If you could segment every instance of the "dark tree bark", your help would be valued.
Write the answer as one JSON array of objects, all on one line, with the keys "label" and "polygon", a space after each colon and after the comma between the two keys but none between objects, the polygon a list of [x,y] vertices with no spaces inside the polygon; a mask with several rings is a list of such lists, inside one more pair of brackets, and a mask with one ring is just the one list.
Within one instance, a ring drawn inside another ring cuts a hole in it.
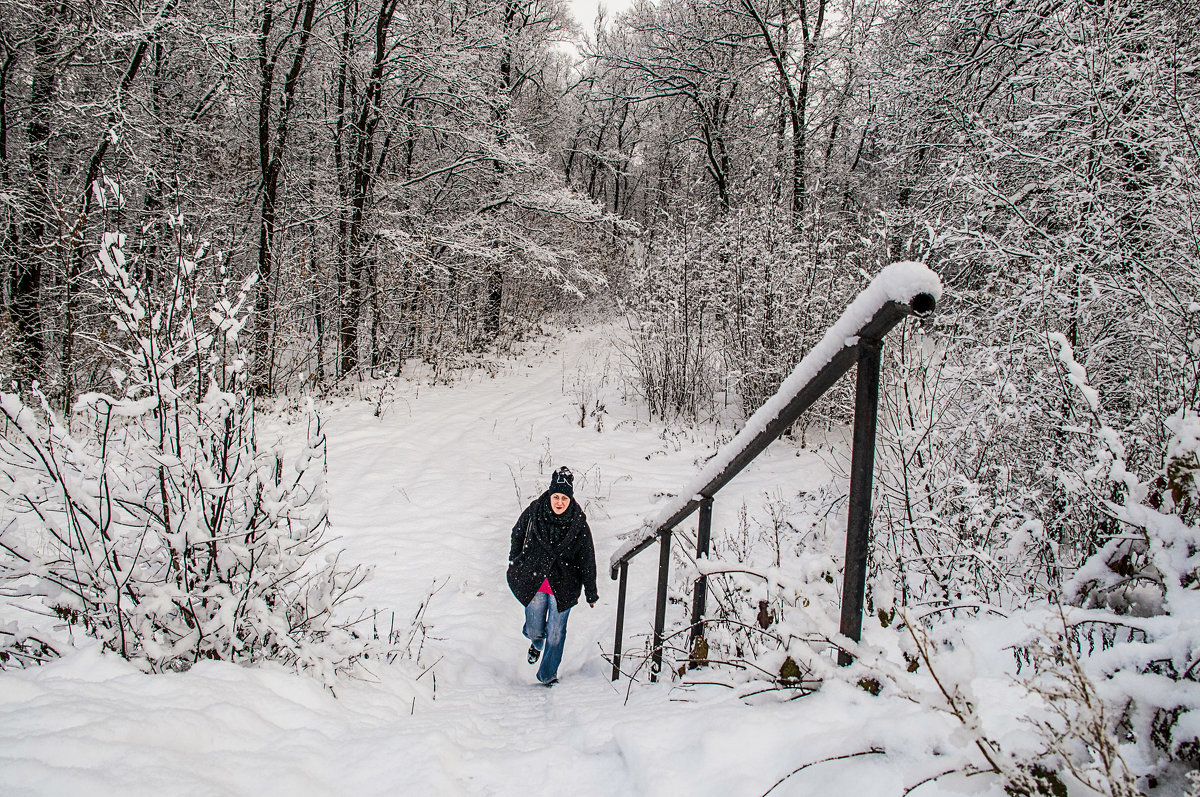
[{"label": "dark tree bark", "polygon": [[[332,248],[335,254],[334,279],[340,306],[334,318],[340,351],[356,348],[355,330],[347,329],[349,312],[346,300],[349,295],[350,265],[349,237],[350,171],[347,161],[345,140],[349,125],[351,80],[350,67],[353,23],[352,2],[343,0],[342,10],[343,14],[337,69],[333,147],[333,155],[338,201],[338,223],[336,239]],[[335,366],[335,376],[344,376],[343,366],[355,361],[340,355]]]},{"label": "dark tree bark", "polygon": [[33,61],[31,67],[30,106],[26,134],[30,181],[11,290],[12,304],[18,336],[17,358],[18,377],[25,381],[42,380],[46,345],[40,315],[40,296],[44,262],[53,220],[48,188],[50,184],[49,145],[56,89],[56,63],[58,48],[53,22],[56,17],[53,7],[44,7],[43,24],[33,35]]},{"label": "dark tree bark", "polygon": [[16,48],[9,42],[7,32],[0,31],[0,93],[0,182],[6,185],[11,185],[11,172],[9,163],[8,142],[8,105],[9,75],[16,60]]},{"label": "dark tree bark", "polygon": [[[372,64],[362,100],[350,128],[349,178],[346,182],[349,210],[346,240],[346,262],[339,281],[342,303],[339,333],[341,352],[340,372],[344,376],[354,371],[360,363],[358,333],[366,297],[365,290],[375,281],[369,272],[370,262],[366,225],[376,180],[386,158],[390,144],[390,137],[385,137],[381,145],[377,140],[381,120],[388,56],[388,35],[398,0],[382,0],[375,19]],[[340,114],[347,114],[343,90],[339,88]],[[349,58],[349,43],[343,51],[343,57]],[[374,354],[368,353],[368,363]]]},{"label": "dark tree bark", "polygon": [[[7,31],[0,31],[0,96],[0,184],[12,186],[12,171],[10,167],[8,143],[9,119],[8,97],[9,93],[9,75],[16,61],[17,52],[15,46],[10,42]],[[20,235],[15,218],[11,217],[3,232],[3,244],[0,251],[15,254]],[[11,289],[16,275],[13,269],[17,260],[14,256],[12,263],[7,264],[0,274],[0,280]],[[12,307],[7,303],[9,291],[4,291],[5,312],[12,312]]]},{"label": "dark tree bark", "polygon": [[[273,325],[273,273],[275,265],[274,238],[279,198],[279,183],[287,151],[287,142],[296,93],[315,16],[316,0],[301,0],[294,10],[290,33],[273,49],[269,43],[273,25],[273,2],[268,0],[264,4],[262,21],[258,36],[261,85],[258,121],[258,146],[261,181],[261,210],[255,302],[253,389],[257,395],[269,394],[272,389],[274,351],[271,344]],[[274,72],[283,49],[293,33],[296,39],[290,66],[280,90],[278,113],[273,116],[271,107],[275,92]]]},{"label": "dark tree bark", "polygon": [[[518,19],[522,8],[521,0],[506,0],[502,20],[502,29],[504,36],[501,46],[499,66],[499,93],[493,114],[496,126],[496,139],[498,147],[503,147],[508,141],[509,107],[518,79],[514,74],[516,35],[523,23]],[[487,275],[485,289],[485,302],[481,327],[484,338],[489,341],[497,339],[501,328],[501,322],[504,276],[504,267],[498,263],[490,265]],[[493,159],[493,168],[498,184],[502,181],[505,169],[503,161]]]},{"label": "dark tree bark", "polygon": [[[754,0],[741,0],[742,6],[753,19],[768,53],[772,66],[776,70],[792,136],[792,181],[791,212],[794,225],[798,225],[807,205],[807,122],[808,98],[815,60],[815,52],[822,34],[827,0],[815,0],[815,11],[810,11],[808,0],[800,0],[795,12],[801,25],[802,36],[801,41],[802,52],[798,85],[793,85],[787,49],[789,38],[789,21],[786,6],[780,16],[779,24],[781,35],[778,41],[771,25]],[[815,14],[814,20],[809,20],[810,14]]]}]

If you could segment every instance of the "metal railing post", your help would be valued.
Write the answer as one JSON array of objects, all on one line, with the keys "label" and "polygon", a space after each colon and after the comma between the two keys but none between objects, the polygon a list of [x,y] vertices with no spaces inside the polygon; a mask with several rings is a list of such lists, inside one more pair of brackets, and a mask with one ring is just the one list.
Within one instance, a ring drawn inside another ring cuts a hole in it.
[{"label": "metal railing post", "polygon": [[659,573],[653,635],[652,665],[650,677],[651,681],[656,681],[661,668],[663,655],[662,649],[667,597],[667,588],[672,530],[663,530],[660,535],[660,548]]},{"label": "metal railing post", "polygon": [[[701,558],[707,558],[709,552],[711,533],[711,522],[713,501],[713,497],[705,497],[699,509],[696,562],[699,567]],[[694,647],[694,641],[701,633],[701,625],[706,608],[707,576],[701,573],[697,579],[694,588],[691,621],[691,631],[690,638]]]},{"label": "metal railing post", "polygon": [[617,611],[613,659],[612,681],[619,680],[623,637],[623,629],[625,609],[628,565],[628,561],[622,561],[619,566],[619,578]]},{"label": "metal railing post", "polygon": [[[859,346],[855,400],[855,417],[849,491],[847,533],[840,629],[841,634],[857,642],[861,637],[871,513],[874,453],[878,408],[881,340],[861,340]],[[841,666],[849,665],[854,658],[844,650],[839,652],[838,661]]]}]

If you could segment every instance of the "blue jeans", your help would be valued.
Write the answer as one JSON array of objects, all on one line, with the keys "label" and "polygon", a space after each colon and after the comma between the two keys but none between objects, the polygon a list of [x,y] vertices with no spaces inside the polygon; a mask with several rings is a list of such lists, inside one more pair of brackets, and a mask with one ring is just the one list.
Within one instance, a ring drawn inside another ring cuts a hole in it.
[{"label": "blue jeans", "polygon": [[559,612],[555,597],[551,594],[538,592],[525,608],[525,623],[523,629],[524,636],[531,640],[533,647],[544,651],[537,674],[538,681],[544,684],[556,679],[565,641],[567,622],[570,608]]}]

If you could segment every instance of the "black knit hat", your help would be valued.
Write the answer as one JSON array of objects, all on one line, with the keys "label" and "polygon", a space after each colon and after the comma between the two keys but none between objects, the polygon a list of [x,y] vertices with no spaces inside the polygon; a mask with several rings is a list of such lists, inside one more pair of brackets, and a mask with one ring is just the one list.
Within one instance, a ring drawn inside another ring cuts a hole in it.
[{"label": "black knit hat", "polygon": [[573,498],[573,473],[565,466],[558,468],[552,475],[549,490],[550,494],[560,493],[565,495],[570,498]]}]

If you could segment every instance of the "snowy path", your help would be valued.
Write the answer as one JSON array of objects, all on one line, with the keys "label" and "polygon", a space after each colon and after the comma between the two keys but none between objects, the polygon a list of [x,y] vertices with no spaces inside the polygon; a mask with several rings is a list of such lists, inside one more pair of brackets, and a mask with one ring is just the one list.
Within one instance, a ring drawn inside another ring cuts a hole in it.
[{"label": "snowy path", "polygon": [[[616,411],[617,397],[594,383],[616,366],[616,356],[602,335],[572,334],[559,346],[507,365],[493,378],[479,372],[453,386],[426,386],[387,405],[380,419],[366,403],[336,413],[329,427],[333,519],[352,559],[377,563],[367,601],[404,610],[419,605],[431,584],[439,587],[426,614],[431,638],[421,661],[435,664],[436,700],[417,704],[412,718],[397,725],[380,745],[421,793],[512,794],[674,794],[696,763],[683,749],[665,759],[660,754],[671,742],[638,728],[667,719],[685,729],[696,706],[670,702],[663,688],[637,695],[626,705],[626,683],[614,686],[599,652],[610,649],[616,586],[607,576],[607,560],[619,543],[616,534],[635,528],[653,507],[650,493],[685,484],[710,449],[696,441],[661,439],[656,430],[620,416],[603,418],[604,431],[578,426],[580,396],[599,397]],[[521,610],[503,580],[511,525],[522,508],[544,489],[554,468],[565,463],[576,472],[576,492],[588,512],[596,541],[601,601],[594,610],[581,603],[572,613],[560,684],[549,691],[538,686],[523,655],[528,643],[520,636]],[[655,556],[649,555],[635,563],[628,636],[648,629]],[[814,478],[827,476],[818,460],[789,457],[790,479],[811,467]],[[723,787],[709,765],[701,793],[738,793]],[[743,721],[749,719],[736,704],[731,711]],[[732,752],[744,745],[721,745]]]},{"label": "snowy path", "polygon": [[[407,615],[436,587],[425,617],[431,635],[421,660],[434,666],[428,679],[436,678],[435,700],[417,705],[412,716],[382,745],[406,764],[407,773],[437,792],[496,793],[507,791],[495,773],[507,772],[513,794],[579,791],[580,782],[596,784],[596,794],[627,792],[621,751],[612,739],[612,723],[596,722],[622,705],[625,693],[612,685],[599,650],[609,647],[615,601],[605,564],[616,543],[614,535],[635,525],[638,511],[649,509],[645,487],[656,469],[630,438],[654,438],[651,433],[578,427],[578,397],[591,387],[564,396],[564,386],[595,378],[594,369],[610,355],[601,338],[576,336],[561,351],[547,349],[530,362],[509,363],[494,379],[480,372],[453,386],[425,386],[388,404],[382,418],[374,418],[372,405],[360,404],[338,413],[328,426],[333,520],[351,559],[376,563],[367,603],[392,607]],[[528,644],[520,635],[521,610],[503,580],[510,529],[521,509],[544,489],[554,467],[570,465],[596,537],[602,601],[594,610],[581,603],[572,613],[560,684],[550,691],[537,686],[523,655]],[[612,506],[633,503],[614,519]],[[632,502],[623,493],[639,493]]]},{"label": "snowy path", "polygon": [[[433,625],[431,646],[439,658],[435,670],[446,690],[504,683],[515,686],[530,683],[530,669],[523,659],[526,642],[511,632],[521,612],[503,580],[511,526],[525,505],[544,490],[554,466],[568,464],[575,470],[577,490],[590,514],[601,569],[615,544],[613,535],[630,527],[632,520],[610,518],[600,490],[611,491],[613,474],[629,474],[635,464],[620,457],[642,459],[629,445],[612,447],[609,434],[580,428],[565,418],[573,410],[560,388],[564,370],[576,365],[549,353],[537,368],[517,363],[494,379],[479,373],[454,386],[421,387],[416,396],[396,398],[377,419],[370,405],[358,404],[334,415],[328,425],[332,520],[351,560],[373,563],[377,571],[365,590],[367,604],[395,608],[400,616],[411,612],[436,588],[426,618]],[[569,646],[576,653],[564,662],[563,679],[585,666],[580,649],[588,650],[586,671],[598,676],[603,668],[592,643],[612,621],[607,601],[593,611],[583,604],[572,611]],[[601,591],[611,592],[606,574],[601,574]],[[639,509],[648,507],[643,494]],[[576,350],[570,360],[584,356]]]},{"label": "snowy path", "polygon": [[[655,509],[654,491],[679,489],[712,452],[711,433],[671,434],[634,419],[619,395],[616,354],[601,331],[566,334],[556,345],[532,344],[526,356],[465,376],[453,386],[399,382],[386,394],[378,417],[379,384],[323,410],[329,445],[331,516],[347,560],[374,564],[374,577],[365,585],[363,606],[394,610],[401,628],[435,588],[424,618],[428,633],[420,661],[428,670],[413,687],[411,668],[379,666],[377,680],[344,683],[336,698],[314,681],[270,667],[250,669],[206,661],[184,674],[148,676],[92,647],[36,670],[0,674],[0,795],[398,795],[760,795],[799,765],[900,739],[915,757],[894,754],[814,766],[772,794],[890,797],[930,773],[930,751],[943,744],[948,731],[904,701],[876,699],[840,683],[798,702],[749,707],[726,692],[688,693],[662,685],[614,686],[600,652],[611,648],[616,586],[607,576],[607,561],[624,533]],[[544,489],[555,466],[570,465],[597,542],[601,603],[593,610],[582,604],[572,612],[559,686],[537,687],[520,632],[521,610],[504,583],[509,531],[520,510]],[[829,477],[817,456],[782,448],[763,457],[723,492],[714,515],[714,528],[733,525],[741,498],[760,503],[764,491],[807,489]],[[631,569],[626,648],[649,629],[655,556],[648,554]],[[579,427],[581,399],[608,409]]]}]

